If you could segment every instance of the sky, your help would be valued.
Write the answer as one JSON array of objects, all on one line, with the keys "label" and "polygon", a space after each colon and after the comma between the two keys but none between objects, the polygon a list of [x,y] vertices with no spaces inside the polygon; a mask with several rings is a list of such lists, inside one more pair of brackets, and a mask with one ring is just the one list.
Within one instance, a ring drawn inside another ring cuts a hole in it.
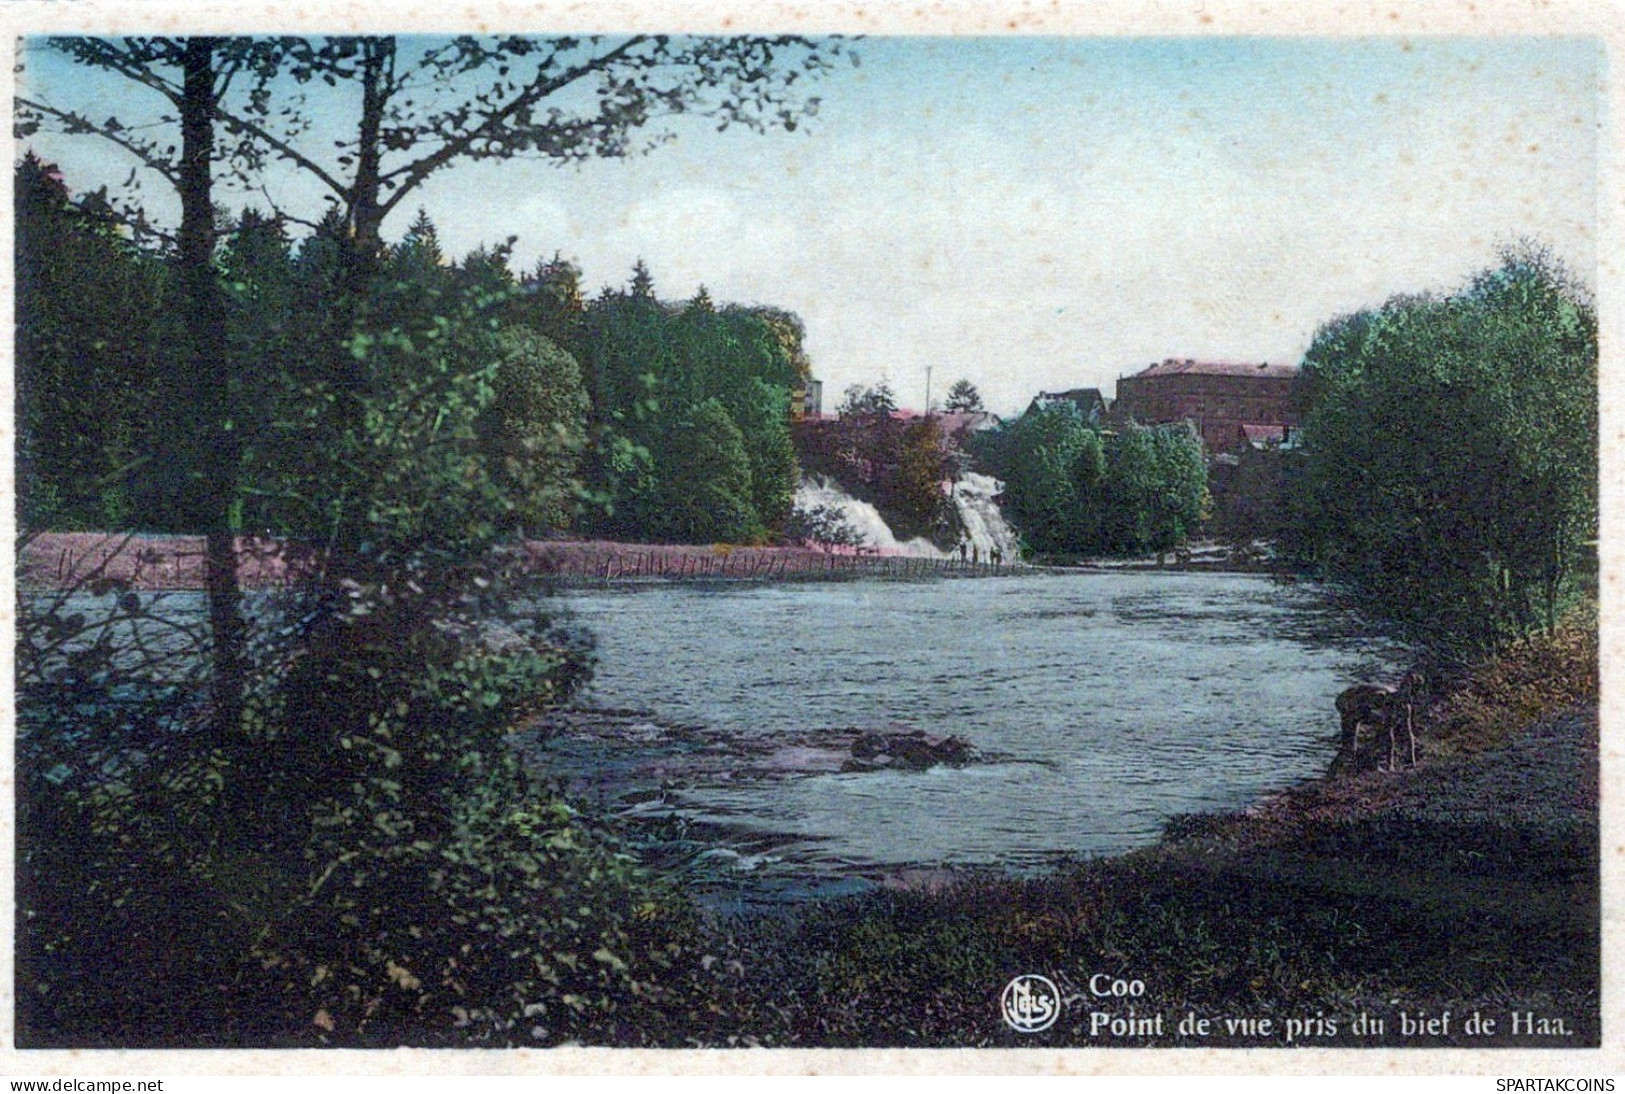
[{"label": "sky", "polygon": [[[995,413],[1018,413],[1037,392],[1096,385],[1112,396],[1116,379],[1168,357],[1297,363],[1320,324],[1398,293],[1453,290],[1520,236],[1546,243],[1584,283],[1596,285],[1597,164],[1604,53],[1597,40],[1578,37],[1128,38],[1121,37],[862,38],[819,84],[820,109],[793,132],[758,134],[691,124],[645,156],[568,166],[532,161],[484,161],[439,174],[385,224],[385,237],[398,237],[422,205],[453,256],[516,235],[516,267],[559,253],[580,265],[587,291],[624,283],[642,258],[661,298],[687,299],[703,284],[716,301],[774,304],[799,314],[828,406],[849,385],[888,381],[906,407],[940,400],[955,379],[970,379]],[[90,79],[57,57],[25,49],[24,91],[133,117],[144,104],[120,83]],[[122,182],[131,163],[93,138],[41,135],[25,143],[59,164],[75,190]],[[274,178],[267,185],[281,203],[319,217],[315,194]],[[147,186],[156,216],[168,216],[160,187]]]}]

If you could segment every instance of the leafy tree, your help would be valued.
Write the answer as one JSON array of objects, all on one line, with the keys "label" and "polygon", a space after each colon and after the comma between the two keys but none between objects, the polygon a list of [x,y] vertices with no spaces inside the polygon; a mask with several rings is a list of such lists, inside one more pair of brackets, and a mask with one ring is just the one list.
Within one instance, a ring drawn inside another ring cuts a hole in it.
[{"label": "leafy tree", "polygon": [[655,299],[652,275],[643,260],[639,259],[635,263],[632,277],[630,283],[630,294],[634,299],[651,301]]},{"label": "leafy tree", "polygon": [[934,535],[947,522],[951,506],[943,486],[955,472],[954,449],[935,418],[921,418],[908,423],[902,431],[894,476],[882,485],[881,495],[885,511],[894,521],[897,529],[903,536]]},{"label": "leafy tree", "polygon": [[1076,553],[1099,549],[1101,542],[1101,485],[1106,473],[1102,441],[1071,404],[1056,404],[1027,413],[975,439],[976,452],[1005,484],[999,504],[1020,531],[1028,550],[1039,553]]},{"label": "leafy tree", "polygon": [[217,260],[224,288],[228,358],[240,364],[235,373],[239,404],[246,409],[238,423],[242,446],[238,493],[230,523],[236,529],[308,536],[310,529],[287,526],[285,509],[277,501],[282,492],[273,422],[282,417],[304,413],[301,386],[313,352],[314,318],[321,305],[309,300],[284,222],[247,209],[224,237]]},{"label": "leafy tree", "polygon": [[805,328],[800,318],[793,313],[776,307],[761,305],[745,306],[733,305],[723,310],[730,316],[747,317],[764,325],[774,344],[774,360],[781,362],[784,369],[783,382],[789,387],[794,388],[811,378],[811,363],[805,351]]},{"label": "leafy tree", "polygon": [[645,539],[660,504],[653,453],[662,449],[673,417],[662,380],[675,374],[676,343],[668,335],[670,316],[653,296],[606,289],[585,308],[580,325],[580,361],[591,406],[591,418],[584,474],[588,492],[595,504],[588,512],[588,530],[618,538]]},{"label": "leafy tree", "polygon": [[[402,197],[452,161],[530,151],[557,158],[623,153],[654,107],[710,110],[723,121],[793,127],[805,106],[768,41],[634,38],[613,43],[459,39],[398,68],[394,39],[63,40],[62,49],[160,94],[181,134],[172,154],[161,131],[25,102],[24,111],[115,142],[174,183],[183,205],[174,268],[184,329],[171,371],[196,414],[172,431],[187,475],[182,506],[208,536],[213,669],[208,700],[174,697],[172,682],[133,674],[106,650],[38,669],[29,683],[27,830],[32,838],[30,880],[50,885],[52,867],[84,860],[83,888],[56,886],[28,954],[57,997],[84,999],[74,983],[122,938],[162,939],[174,958],[126,947],[130,980],[185,990],[178,1007],[144,1008],[143,1036],[159,1043],[198,1016],[220,1044],[339,1038],[353,1044],[482,1037],[502,1042],[626,1037],[683,972],[685,923],[567,811],[536,792],[506,737],[518,713],[563,698],[582,680],[586,660],[539,621],[506,617],[512,518],[553,520],[568,483],[568,432],[581,400],[570,397],[567,358],[532,332],[501,327],[510,287],[493,251],[453,269],[427,260],[427,222],[404,247],[384,248],[378,228]],[[633,437],[663,438],[681,534],[715,539],[759,535],[749,452],[725,404],[713,397],[662,411],[654,396],[672,384],[668,314],[650,295],[627,299],[620,357],[591,379],[626,389],[609,414],[624,443],[607,449],[616,476],[655,470]],[[281,526],[318,539],[317,580],[293,591],[250,651],[236,609],[231,533],[249,493]],[[292,255],[274,222],[251,222],[223,249],[211,195],[223,164],[253,183],[274,156],[329,181],[340,208]],[[280,80],[360,88],[357,139],[327,166],[291,143],[305,117]],[[92,1008],[80,1037],[118,1036],[130,1014],[121,1006]],[[92,763],[59,747],[90,718],[98,747]],[[51,612],[29,624],[35,634],[72,633],[83,624]],[[436,85],[452,98],[424,106],[409,101],[413,83]],[[285,396],[269,404],[247,364],[263,366]],[[204,718],[225,733],[171,732]],[[72,784],[52,784],[66,756]],[[507,61],[535,66],[511,79]]]},{"label": "leafy tree", "polygon": [[1109,437],[1104,448],[1106,472],[1100,495],[1103,545],[1107,552],[1132,555],[1167,551],[1185,542],[1205,518],[1208,503],[1206,466],[1201,440],[1184,424],[1168,426],[1128,426]]},{"label": "leafy tree", "polygon": [[859,547],[865,543],[863,534],[853,527],[847,517],[837,506],[818,505],[808,509],[798,505],[794,508],[786,522],[784,534],[789,541],[819,546],[829,553],[840,547]]},{"label": "leafy tree", "polygon": [[480,431],[495,473],[521,527],[531,531],[563,529],[572,518],[578,492],[576,475],[584,434],[587,405],[576,360],[545,338],[521,327],[507,327],[498,333],[495,344],[498,362],[492,402],[480,419]]},{"label": "leafy tree", "polygon": [[[440,338],[416,340],[403,330],[353,346],[379,378],[357,434],[330,436],[335,518],[364,521],[373,538],[358,549],[372,569],[351,568],[336,603],[292,597],[281,626],[300,638],[289,656],[267,657],[248,699],[242,730],[251,759],[175,731],[196,701],[176,696],[168,665],[133,663],[111,643],[83,642],[91,657],[49,657],[50,643],[87,626],[57,605],[23,622],[28,642],[20,728],[27,855],[19,873],[29,928],[19,952],[31,989],[22,1024],[30,1043],[196,1044],[553,1042],[643,1028],[680,973],[682,912],[561,804],[535,794],[507,737],[517,714],[564,697],[582,680],[583,659],[548,629],[491,611],[512,601],[485,547],[498,542],[501,482],[482,450],[481,432],[501,396],[503,366],[476,317],[451,314],[430,327]],[[90,969],[107,963],[123,984],[162,983],[161,1005],[140,991],[84,992]],[[150,627],[141,598],[113,585],[115,609]]]},{"label": "leafy tree", "polygon": [[[383,220],[432,177],[458,162],[533,154],[562,163],[639,154],[673,137],[661,121],[681,113],[712,119],[721,127],[793,130],[819,106],[808,90],[843,44],[795,37],[678,38],[660,34],[616,38],[491,36],[404,40],[392,37],[267,38],[221,71],[223,88],[243,93],[218,97],[217,119],[233,140],[232,158],[256,174],[279,160],[317,181],[338,210],[358,254],[379,250]],[[174,39],[58,39],[50,43],[83,63],[127,74],[152,87],[151,62],[179,48]],[[114,117],[100,122],[81,112],[25,96],[19,99],[27,126],[47,121],[73,132],[99,133],[154,166],[162,161],[163,142]],[[311,118],[360,103],[353,136],[332,149],[311,138]]]},{"label": "leafy tree", "polygon": [[945,404],[945,409],[950,412],[978,412],[984,409],[983,402],[978,389],[967,379],[960,379],[950,387]]},{"label": "leafy tree", "polygon": [[[662,120],[681,113],[756,130],[795,129],[818,109],[810,88],[844,46],[840,41],[797,38],[680,38],[638,34],[630,37],[473,37],[405,42],[393,37],[229,39],[219,47],[230,52],[211,91],[210,116],[231,142],[220,152],[245,184],[258,186],[271,164],[279,163],[315,179],[334,206],[337,231],[328,230],[338,262],[337,292],[327,306],[332,334],[318,359],[354,393],[366,385],[354,357],[335,350],[368,322],[363,298],[382,254],[381,226],[388,215],[435,174],[459,162],[531,154],[560,163],[639,154],[675,136]],[[602,368],[568,338],[586,366],[596,411],[590,469],[595,493],[608,503],[621,492],[610,473],[661,430],[651,389],[662,373],[654,347],[640,347],[631,369]],[[170,83],[161,70],[187,49],[179,39],[61,39],[50,43],[86,65],[114,71],[172,98]],[[24,96],[19,101],[22,131],[46,123],[111,140],[166,177],[174,175],[162,138],[117,117],[98,122],[82,112]],[[310,139],[312,116],[359,104],[353,137],[332,148]],[[652,282],[641,265],[631,293],[635,303],[654,304]],[[341,415],[358,413],[359,401],[349,397],[331,405]]]},{"label": "leafy tree", "polygon": [[719,308],[703,289],[683,306],[668,304],[654,297],[652,277],[640,262],[629,291],[606,291],[586,307],[579,329],[583,370],[592,401],[592,440],[587,459],[587,480],[603,507],[589,525],[614,536],[641,539],[673,535],[673,524],[664,514],[677,480],[687,481],[693,469],[675,467],[685,442],[676,436],[709,400],[717,402],[740,432],[750,470],[748,525],[754,537],[779,528],[789,513],[799,474],[789,430],[789,392],[798,375],[799,323],[789,313],[728,305]]},{"label": "leafy tree", "polygon": [[153,442],[152,425],[163,402],[163,377],[173,361],[174,332],[165,314],[176,293],[171,270],[151,255],[124,240],[113,217],[80,211],[56,172],[29,153],[18,165],[15,173],[16,235],[17,472],[21,522],[28,528],[87,529],[140,525],[163,528],[170,518],[158,502],[170,492],[141,487],[159,471],[147,457]]},{"label": "leafy tree", "polygon": [[513,321],[526,324],[574,355],[581,353],[582,326],[586,305],[582,294],[580,269],[556,253],[552,259],[539,261],[534,271],[519,281],[522,292],[510,308],[509,314]]},{"label": "leafy tree", "polygon": [[424,207],[420,207],[415,218],[400,242],[394,249],[394,255],[398,263],[430,269],[445,265],[446,259],[440,244],[437,230]]},{"label": "leafy tree", "polygon": [[789,391],[758,376],[748,378],[726,403],[740,429],[751,473],[751,500],[758,525],[770,532],[780,528],[789,515],[800,480],[800,470],[790,429]]},{"label": "leafy tree", "polygon": [[895,395],[887,381],[883,380],[874,386],[851,385],[845,390],[842,401],[837,410],[838,417],[881,417],[895,415],[899,409]]},{"label": "leafy tree", "polygon": [[1527,245],[1505,251],[1500,262],[1448,297],[1396,297],[1378,309],[1338,319],[1319,331],[1304,361],[1304,393],[1308,408],[1288,545],[1292,553],[1404,635],[1446,651],[1476,656],[1542,624],[1550,627],[1577,587],[1597,525],[1597,327],[1592,305],[1545,252]]},{"label": "leafy tree", "polygon": [[741,432],[719,400],[711,399],[698,406],[690,417],[673,429],[669,444],[658,529],[665,537],[678,542],[742,542],[761,537],[760,523],[751,501],[750,464]]},{"label": "leafy tree", "polygon": [[1134,555],[1164,551],[1184,542],[1204,518],[1207,509],[1206,468],[1200,440],[1185,426],[1133,427],[1105,435],[1089,425],[1073,404],[1057,403],[1025,414],[975,439],[976,453],[1006,485],[999,503],[1022,536],[1028,550],[1036,553]]}]

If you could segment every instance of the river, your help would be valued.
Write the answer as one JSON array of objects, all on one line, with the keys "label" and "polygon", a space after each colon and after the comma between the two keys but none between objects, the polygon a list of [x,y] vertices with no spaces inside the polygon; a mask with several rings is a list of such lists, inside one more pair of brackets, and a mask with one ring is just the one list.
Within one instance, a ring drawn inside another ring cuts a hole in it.
[{"label": "river", "polygon": [[[535,771],[628,823],[647,857],[722,902],[807,898],[956,867],[1033,872],[1067,859],[1120,853],[1153,842],[1173,814],[1242,808],[1270,791],[1321,775],[1334,754],[1337,723],[1332,699],[1353,680],[1390,667],[1307,587],[1282,585],[1260,575],[1144,571],[1018,572],[990,578],[722,584],[663,582],[571,591],[544,606],[565,609],[598,644],[594,682],[573,708],[519,741]],[[910,732],[957,736],[972,748],[968,762],[934,764],[922,770],[853,769],[855,734]],[[153,596],[144,640],[150,649],[171,645],[177,681],[193,679],[204,618],[200,593]],[[115,645],[130,645],[129,624],[118,624]]]},{"label": "river", "polygon": [[[870,882],[919,868],[984,867],[1026,872],[1069,858],[1117,853],[1153,842],[1172,814],[1244,807],[1267,792],[1321,775],[1335,752],[1335,694],[1372,665],[1368,649],[1310,591],[1251,574],[1095,572],[1026,574],[981,580],[715,586],[673,584],[572,593],[567,600],[578,621],[598,638],[599,664],[585,704],[622,712],[602,721],[587,716],[534,751],[538,767],[628,816],[660,819],[705,834],[690,849],[743,873]],[[915,770],[842,771],[818,744],[853,728],[955,734],[974,746],[973,762]]]}]

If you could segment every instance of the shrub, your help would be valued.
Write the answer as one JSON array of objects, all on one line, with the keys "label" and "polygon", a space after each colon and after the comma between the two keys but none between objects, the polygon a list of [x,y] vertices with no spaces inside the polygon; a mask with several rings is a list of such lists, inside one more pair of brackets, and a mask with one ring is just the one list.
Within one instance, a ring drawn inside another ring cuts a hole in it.
[{"label": "shrub", "polygon": [[1543,252],[1526,247],[1507,251],[1500,267],[1480,273],[1464,290],[1446,298],[1394,298],[1378,309],[1338,320],[1319,331],[1304,362],[1304,454],[1294,486],[1289,548],[1294,555],[1405,639],[1473,660],[1538,627],[1550,628],[1582,589],[1597,525],[1597,331],[1595,314],[1585,296]]},{"label": "shrub", "polygon": [[518,326],[499,331],[494,344],[497,360],[492,401],[477,424],[494,472],[514,507],[515,523],[534,532],[565,527],[573,516],[579,491],[576,474],[583,443],[587,405],[577,363],[570,355],[545,338]]},{"label": "shrub", "polygon": [[1428,732],[1434,751],[1443,754],[1472,752],[1497,745],[1529,725],[1577,704],[1596,704],[1599,693],[1599,649],[1595,604],[1578,606],[1551,632],[1529,636],[1512,644],[1476,669],[1428,714]]}]

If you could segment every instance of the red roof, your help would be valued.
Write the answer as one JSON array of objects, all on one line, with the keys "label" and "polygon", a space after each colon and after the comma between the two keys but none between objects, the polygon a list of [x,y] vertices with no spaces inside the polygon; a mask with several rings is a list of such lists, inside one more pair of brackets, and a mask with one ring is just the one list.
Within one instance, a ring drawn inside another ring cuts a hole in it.
[{"label": "red roof", "polygon": [[1184,374],[1205,375],[1248,376],[1288,379],[1298,376],[1298,366],[1281,364],[1226,362],[1206,362],[1189,359],[1167,359],[1162,362],[1154,364],[1134,375],[1134,379]]}]

